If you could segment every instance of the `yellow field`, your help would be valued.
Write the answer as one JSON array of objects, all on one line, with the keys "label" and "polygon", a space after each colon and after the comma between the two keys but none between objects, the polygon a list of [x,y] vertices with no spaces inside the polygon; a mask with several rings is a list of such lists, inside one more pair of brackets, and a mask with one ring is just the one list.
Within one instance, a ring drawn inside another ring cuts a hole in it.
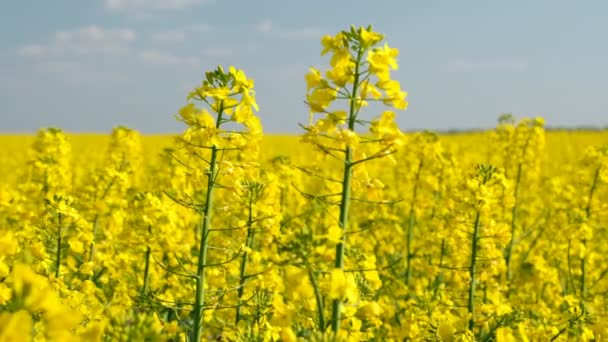
[{"label": "yellow field", "polygon": [[[608,131],[551,131],[546,134],[547,146],[545,153],[547,161],[558,163],[568,160],[574,160],[588,147],[608,144]],[[15,170],[23,167],[27,162],[31,146],[35,139],[35,135],[2,135],[0,139],[0,182],[12,181],[17,174]],[[306,153],[310,151],[310,147],[299,143],[300,137],[295,135],[265,135],[261,143],[261,160],[270,159],[276,156],[283,155],[306,160]],[[79,156],[86,156],[87,161],[101,162],[107,145],[110,139],[110,135],[96,134],[78,134],[68,133],[68,138],[72,145],[72,150],[76,164]],[[441,139],[444,144],[459,154],[465,154],[473,150],[476,155],[487,155],[491,149],[491,145],[487,145],[487,134],[475,132],[471,133],[443,134]],[[144,157],[148,160],[157,158],[163,148],[171,145],[176,136],[170,135],[144,135],[141,139]],[[486,159],[481,159],[476,161],[485,163]]]},{"label": "yellow field", "polygon": [[544,119],[501,116],[495,130],[466,134],[440,135],[429,132],[403,133],[396,123],[396,111],[407,109],[407,94],[389,73],[397,67],[398,50],[381,43],[384,36],[367,28],[353,28],[322,39],[323,53],[329,53],[331,69],[323,73],[313,67],[305,77],[310,120],[299,136],[263,136],[252,80],[235,67],[207,72],[201,86],[194,89],[176,117],[185,125],[178,137],[146,136],[120,126],[107,135],[71,135],[54,128],[41,129],[35,136],[0,136],[0,342],[9,341],[474,341],[608,341],[608,132],[545,132]]},{"label": "yellow field", "polygon": [[[406,134],[407,143],[394,157],[394,161],[373,161],[365,173],[355,173],[355,191],[368,201],[401,200],[391,205],[369,202],[353,203],[351,222],[346,265],[356,271],[337,281],[331,270],[336,213],[329,200],[309,198],[305,193],[326,192],[333,186],[300,170],[331,161],[295,136],[265,136],[260,144],[259,167],[241,171],[235,184],[246,179],[264,184],[263,196],[250,204],[257,218],[249,221],[256,234],[246,252],[248,268],[243,297],[240,322],[234,327],[236,292],[229,289],[238,288],[246,231],[249,203],[241,201],[247,187],[235,185],[218,192],[214,226],[236,228],[215,232],[216,249],[209,252],[213,260],[227,258],[233,261],[210,272],[208,287],[222,290],[222,295],[209,294],[210,310],[204,312],[209,336],[290,340],[288,334],[304,337],[321,330],[315,292],[319,290],[325,304],[333,296],[345,296],[344,339],[402,340],[409,339],[454,340],[467,337],[466,297],[470,248],[471,213],[457,201],[467,199],[466,191],[491,191],[474,188],[467,179],[478,163],[491,163],[512,171],[514,165],[524,165],[517,200],[513,200],[514,179],[509,179],[482,213],[488,217],[484,229],[493,231],[479,247],[488,256],[480,258],[476,323],[494,339],[564,339],[606,336],[605,294],[608,287],[605,241],[608,186],[605,178],[598,179],[592,201],[587,202],[594,169],[601,165],[602,178],[606,176],[606,158],[589,161],[589,148],[608,144],[608,132],[535,132],[547,137],[544,145],[526,147],[532,155],[519,161],[516,150],[505,151],[505,143],[516,147],[515,135],[499,138],[495,131],[440,136],[436,142],[422,134]],[[57,145],[56,137],[0,136],[0,155],[3,274],[0,302],[13,313],[2,313],[0,325],[6,327],[26,322],[20,313],[48,312],[33,321],[37,336],[54,328],[62,339],[73,336],[72,329],[94,340],[96,334],[118,339],[186,337],[190,308],[165,301],[187,302],[191,296],[185,272],[194,272],[197,212],[177,204],[161,191],[180,186],[193,190],[188,169],[160,158],[164,147],[174,146],[173,136],[138,136],[135,132],[116,130],[113,135],[67,134],[66,142],[72,148],[61,174],[74,174],[72,184],[55,184],[57,193],[70,196],[69,202],[55,198],[35,177],[41,170],[59,167],[53,164],[27,167],[46,152],[31,149],[36,140]],[[504,263],[515,205],[516,223],[510,280]],[[581,258],[585,258],[585,296],[581,296]],[[381,179],[384,189],[376,189],[369,177]],[[308,273],[312,270],[318,283],[315,287]],[[408,271],[407,254],[409,228],[410,262]],[[327,175],[339,176],[338,170],[325,170]],[[330,312],[327,304],[323,315],[327,321]],[[126,160],[131,163],[127,169],[119,169]],[[425,165],[415,177],[421,159]],[[587,218],[585,204],[592,204]],[[289,157],[279,163],[275,156]],[[105,197],[98,193],[110,187]],[[57,245],[62,255],[57,263]],[[37,290],[23,290],[29,284]]]}]

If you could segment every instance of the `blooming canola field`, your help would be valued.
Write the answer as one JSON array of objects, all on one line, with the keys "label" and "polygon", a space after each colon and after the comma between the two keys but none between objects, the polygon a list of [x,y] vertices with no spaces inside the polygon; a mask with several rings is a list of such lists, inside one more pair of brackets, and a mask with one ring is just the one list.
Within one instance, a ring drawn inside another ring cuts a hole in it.
[{"label": "blooming canola field", "polygon": [[369,27],[353,28],[322,38],[323,53],[331,58],[328,72],[313,68],[305,76],[310,114],[293,120],[303,122],[300,136],[264,135],[252,80],[241,69],[219,67],[206,73],[202,83],[188,95],[188,104],[175,111],[185,130],[177,136],[147,136],[120,125],[107,135],[70,134],[56,128],[44,128],[32,136],[4,135],[0,141],[0,341],[504,341],[603,341],[608,337],[608,131],[546,131],[544,119],[501,116],[494,129],[464,133],[403,132],[394,120],[408,106],[407,94],[389,73],[397,67],[398,50],[384,43],[384,37]]}]

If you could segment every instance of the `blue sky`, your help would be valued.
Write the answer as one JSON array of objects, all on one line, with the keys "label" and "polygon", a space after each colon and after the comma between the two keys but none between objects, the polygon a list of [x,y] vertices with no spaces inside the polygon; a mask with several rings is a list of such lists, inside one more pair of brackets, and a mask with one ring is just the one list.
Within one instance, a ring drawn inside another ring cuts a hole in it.
[{"label": "blue sky", "polygon": [[107,132],[117,125],[126,125],[146,133],[173,133],[184,128],[174,117],[190,89],[199,83],[204,73],[219,64],[238,66],[255,79],[261,119],[267,133],[300,133],[298,122],[307,122],[308,112],[303,102],[305,94],[304,74],[310,66],[323,66],[327,61],[320,56],[320,38],[351,26],[371,24],[385,35],[390,45],[400,49],[400,68],[394,75],[409,94],[410,108],[398,114],[401,129],[436,129],[492,127],[501,113],[511,112],[518,117],[543,115],[550,126],[608,125],[608,43],[608,1],[356,1],[303,1],[271,0],[243,1],[202,0],[16,0],[3,2],[0,9],[0,132],[33,132],[41,127],[54,126],[75,132]]}]

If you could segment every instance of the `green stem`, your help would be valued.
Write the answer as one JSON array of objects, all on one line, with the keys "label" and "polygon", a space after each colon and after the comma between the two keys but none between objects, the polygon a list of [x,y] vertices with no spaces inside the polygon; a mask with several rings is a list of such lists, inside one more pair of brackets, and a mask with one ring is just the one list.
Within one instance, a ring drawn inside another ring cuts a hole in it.
[{"label": "green stem", "polygon": [[[335,262],[335,268],[344,269],[345,240],[348,221],[348,216],[351,194],[352,169],[353,167],[352,154],[353,152],[350,146],[346,146],[345,151],[341,199],[340,205],[339,224],[343,231],[341,241],[336,245]],[[363,51],[359,48],[356,61],[354,78],[350,101],[348,124],[348,129],[354,132],[356,120],[357,104],[357,92],[359,84],[359,80],[360,74],[359,70]],[[340,329],[341,309],[341,301],[339,298],[333,300],[332,307],[332,318],[331,325],[333,332],[337,333]]]},{"label": "green stem", "polygon": [[[99,228],[99,213],[97,213],[94,218],[92,237],[92,241],[90,245],[88,260],[89,262],[93,260],[94,255],[96,251],[95,246],[95,238],[98,232]],[[104,190],[99,200],[104,200],[107,195],[114,184],[116,182],[117,176],[114,176],[107,185]],[[124,163],[124,158],[119,168],[117,172],[122,172]],[[94,195],[97,196],[97,194]]]},{"label": "green stem", "polygon": [[[196,286],[195,301],[193,309],[194,314],[193,335],[193,341],[201,341],[203,326],[204,300],[205,291],[204,289],[205,277],[205,270],[207,263],[208,242],[211,223],[211,217],[213,202],[213,195],[217,173],[217,164],[218,148],[214,144],[211,149],[211,158],[209,164],[209,169],[207,179],[207,189],[205,203],[202,214],[202,228],[200,236],[196,280]],[[221,102],[216,123],[216,128],[220,127],[222,121],[223,109],[223,102]]]},{"label": "green stem", "polygon": [[[587,289],[586,286],[586,250],[585,253],[581,259],[581,283],[580,287],[581,303],[581,308],[584,313],[585,309],[585,302]],[[585,210],[587,222],[591,217],[591,209],[592,199],[595,191],[597,187],[599,177],[601,169],[601,165],[596,169],[593,180],[592,185],[589,192],[587,204]],[[582,243],[584,248],[588,247],[587,246],[587,240],[583,236]]]},{"label": "green stem", "polygon": [[439,263],[439,268],[438,266],[439,271],[435,278],[432,289],[433,289],[433,296],[434,300],[437,297],[439,289],[440,286],[443,281],[443,273],[442,269],[443,267],[444,259],[446,252],[446,243],[445,239],[442,239],[441,242],[440,254]]},{"label": "green stem", "polygon": [[99,216],[97,213],[94,218],[93,226],[92,239],[89,250],[88,261],[92,261],[95,251],[95,235],[97,234],[99,223]]},{"label": "green stem", "polygon": [[[581,303],[581,308],[583,312],[585,309],[585,304],[584,306],[585,301],[586,291],[586,260],[585,256],[583,256],[580,261],[581,275],[580,293]],[[586,246],[586,241],[587,240],[583,239],[583,246],[587,247]]]},{"label": "green stem", "polygon": [[591,209],[592,199],[593,197],[598,184],[599,177],[601,169],[601,165],[596,169],[593,180],[592,185],[589,192],[587,204],[585,210],[587,220],[588,219],[590,219],[591,215]]},{"label": "green stem", "polygon": [[56,278],[59,278],[60,272],[61,261],[62,235],[62,215],[60,212],[58,215],[58,226],[57,233],[58,231],[57,239],[56,254],[55,275]]},{"label": "green stem", "polygon": [[[537,234],[532,240],[527,249],[523,254],[521,259],[522,263],[526,261],[531,253],[537,245],[543,235],[548,224],[544,224],[542,225],[541,225]],[[547,210],[544,215],[545,222],[549,222],[548,221],[551,216],[551,211]]]},{"label": "green stem", "polygon": [[317,306],[319,325],[321,331],[324,331],[326,327],[325,324],[324,311],[323,298],[322,298],[318,282],[315,275],[313,270],[309,268],[309,279],[313,287]]},{"label": "green stem", "polygon": [[568,266],[566,284],[566,294],[569,294],[571,290],[572,291],[576,291],[574,285],[574,281],[573,270],[572,261],[571,246],[572,244],[570,239],[568,240],[567,255],[567,264]]},{"label": "green stem", "polygon": [[[145,266],[143,280],[143,284],[141,292],[141,298],[145,297],[148,291],[149,285],[150,262],[151,254],[151,250],[150,246],[147,246],[145,257]],[[148,231],[151,237],[151,226],[148,226]]]},{"label": "green stem", "polygon": [[443,267],[443,263],[446,252],[446,241],[444,237],[441,242],[440,259],[439,264],[439,268],[441,268]]},{"label": "green stem", "polygon": [[468,323],[469,329],[472,333],[474,329],[475,311],[475,302],[476,276],[476,269],[477,253],[480,225],[480,213],[477,209],[475,220],[471,248],[471,257],[469,270],[470,280],[469,288],[468,309],[468,313],[472,315]]},{"label": "green stem", "polygon": [[286,212],[286,192],[284,187],[281,187],[280,190],[280,212],[282,213]]},{"label": "green stem", "polygon": [[505,260],[507,271],[507,279],[509,282],[512,278],[512,264],[511,260],[512,258],[512,254],[515,242],[516,226],[516,219],[518,211],[518,199],[521,180],[522,172],[522,164],[520,163],[518,167],[515,186],[514,191],[514,204],[512,209],[511,226],[511,237],[508,246],[506,254]]},{"label": "green stem", "polygon": [[[248,258],[248,253],[249,252],[245,251],[242,256],[240,268],[239,286],[237,295],[238,295],[237,299],[238,301],[236,311],[235,326],[240,321],[242,312],[242,299],[244,291],[244,287],[246,279],[246,269]],[[252,211],[253,201],[253,193],[250,193],[249,204],[247,227],[246,247],[250,250],[253,246],[254,231],[253,228],[253,215]]]},{"label": "green stem", "polygon": [[435,218],[436,216],[437,207],[441,204],[441,200],[443,196],[441,189],[444,179],[444,172],[445,168],[443,166],[440,170],[440,174],[437,178],[439,187],[437,188],[440,189],[436,191],[435,190],[433,194],[434,202],[429,219],[431,220]]},{"label": "green stem", "polygon": [[415,204],[416,204],[419,181],[424,159],[421,158],[418,165],[415,176],[415,181],[413,189],[412,200],[410,204],[409,218],[407,238],[407,244],[406,242],[407,250],[406,282],[406,286],[409,287],[411,283],[412,270],[411,269],[411,262],[413,258],[412,247],[414,228],[416,219],[415,214]]},{"label": "green stem", "polygon": [[145,297],[148,291],[149,283],[149,269],[150,263],[151,249],[152,248],[148,247],[147,248],[145,256],[145,265],[143,283],[141,293],[141,298]]}]

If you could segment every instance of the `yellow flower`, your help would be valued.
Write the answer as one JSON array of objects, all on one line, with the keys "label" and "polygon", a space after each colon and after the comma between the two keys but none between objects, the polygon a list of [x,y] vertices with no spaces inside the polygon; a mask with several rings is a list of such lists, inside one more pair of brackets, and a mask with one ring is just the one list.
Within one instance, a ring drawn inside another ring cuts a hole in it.
[{"label": "yellow flower", "polygon": [[101,323],[97,323],[93,324],[89,324],[83,331],[79,333],[79,337],[81,341],[92,342],[101,341],[103,337],[104,327],[105,326]]},{"label": "yellow flower", "polygon": [[5,259],[4,258],[0,258],[0,278],[6,278],[9,274],[10,272],[10,268],[8,264],[1,259]]},{"label": "yellow flower", "polygon": [[315,88],[322,84],[322,78],[319,70],[315,68],[312,67],[308,70],[310,71],[305,75],[305,79],[307,84],[307,91],[308,91],[313,88]]},{"label": "yellow flower", "polygon": [[11,298],[12,294],[12,290],[7,286],[3,283],[0,283],[0,305],[3,305],[7,303]]},{"label": "yellow flower", "polygon": [[280,336],[282,341],[287,342],[297,342],[297,337],[293,330],[289,327],[285,327],[281,329]]},{"label": "yellow flower", "polygon": [[402,91],[399,82],[394,80],[382,80],[376,84],[377,86],[385,91],[386,96],[383,100],[384,104],[391,105],[398,109],[404,110],[408,107],[408,103],[405,99],[407,98],[407,92]]},{"label": "yellow flower", "polygon": [[254,82],[255,81],[248,79],[243,70],[237,70],[234,66],[230,66],[229,69],[229,73],[234,77],[236,90],[238,92],[246,92],[247,89],[250,89],[254,87]]},{"label": "yellow flower", "polygon": [[2,233],[3,235],[0,239],[0,257],[3,256],[8,256],[13,255],[19,252],[20,248],[19,245],[12,232],[5,232],[7,233]]},{"label": "yellow flower", "polygon": [[253,114],[253,113],[252,109],[250,105],[242,104],[236,107],[234,112],[233,119],[235,122],[242,123],[246,122]]},{"label": "yellow flower", "polygon": [[25,337],[30,335],[32,331],[33,325],[32,319],[29,312],[24,310],[20,310],[14,313],[5,312],[0,314],[0,342],[6,342],[23,341]]},{"label": "yellow flower", "polygon": [[450,322],[445,322],[438,326],[437,332],[443,341],[452,341],[452,337],[454,336],[455,330],[455,329]]},{"label": "yellow flower", "polygon": [[360,30],[360,34],[363,45],[364,46],[370,47],[384,39],[383,35],[377,32],[372,31],[370,26],[369,30],[365,28],[361,27]]},{"label": "yellow flower", "polygon": [[181,329],[177,321],[171,321],[163,326],[164,331],[171,335],[175,334],[181,331]]},{"label": "yellow flower", "polygon": [[337,268],[333,268],[330,274],[328,296],[333,299],[338,299],[353,304],[358,302],[359,298],[359,292],[353,276],[344,272],[344,271]]},{"label": "yellow flower", "polygon": [[390,69],[397,70],[398,66],[396,58],[399,54],[399,50],[395,48],[391,48],[386,44],[381,48],[373,50],[368,53],[367,60],[370,64],[370,72],[374,73],[388,71],[390,67]]},{"label": "yellow flower", "polygon": [[344,47],[344,34],[341,32],[335,36],[331,36],[327,35],[322,38],[322,42],[323,48],[321,55],[325,55],[327,52],[331,51],[335,51]]},{"label": "yellow flower", "polygon": [[342,142],[345,145],[352,148],[357,148],[359,145],[360,139],[359,135],[355,132],[348,129],[341,129],[338,133],[338,140]]},{"label": "yellow flower", "polygon": [[337,95],[337,90],[329,88],[321,89],[316,88],[312,93],[307,95],[307,100],[309,104],[310,108],[312,112],[324,112],[327,107],[336,99]]},{"label": "yellow flower", "polygon": [[68,241],[69,247],[70,245],[71,250],[78,254],[82,254],[84,251],[84,246],[82,242],[80,241],[78,237],[71,237]]},{"label": "yellow flower", "polygon": [[333,225],[328,228],[327,238],[328,242],[337,243],[341,242],[342,241],[343,231],[341,227],[337,225]]},{"label": "yellow flower", "polygon": [[95,266],[93,262],[85,262],[80,266],[79,271],[81,274],[88,275],[92,275],[94,270],[94,266]]},{"label": "yellow flower", "polygon": [[384,311],[380,305],[376,302],[375,301],[373,302],[368,302],[364,304],[359,307],[356,314],[359,318],[364,320],[374,318],[380,316],[383,312]]},{"label": "yellow flower", "polygon": [[354,79],[352,66],[347,65],[338,65],[331,69],[326,72],[326,77],[330,80],[336,85],[340,87],[344,87],[347,83],[351,83]]},{"label": "yellow flower", "polygon": [[44,260],[47,256],[46,250],[42,242],[38,241],[37,241],[30,246],[30,253],[35,257],[41,260]]},{"label": "yellow flower", "polygon": [[367,99],[367,96],[370,95],[372,99],[380,99],[382,96],[382,94],[374,85],[370,84],[369,80],[366,80],[361,84],[360,89],[360,95],[362,99]]}]

